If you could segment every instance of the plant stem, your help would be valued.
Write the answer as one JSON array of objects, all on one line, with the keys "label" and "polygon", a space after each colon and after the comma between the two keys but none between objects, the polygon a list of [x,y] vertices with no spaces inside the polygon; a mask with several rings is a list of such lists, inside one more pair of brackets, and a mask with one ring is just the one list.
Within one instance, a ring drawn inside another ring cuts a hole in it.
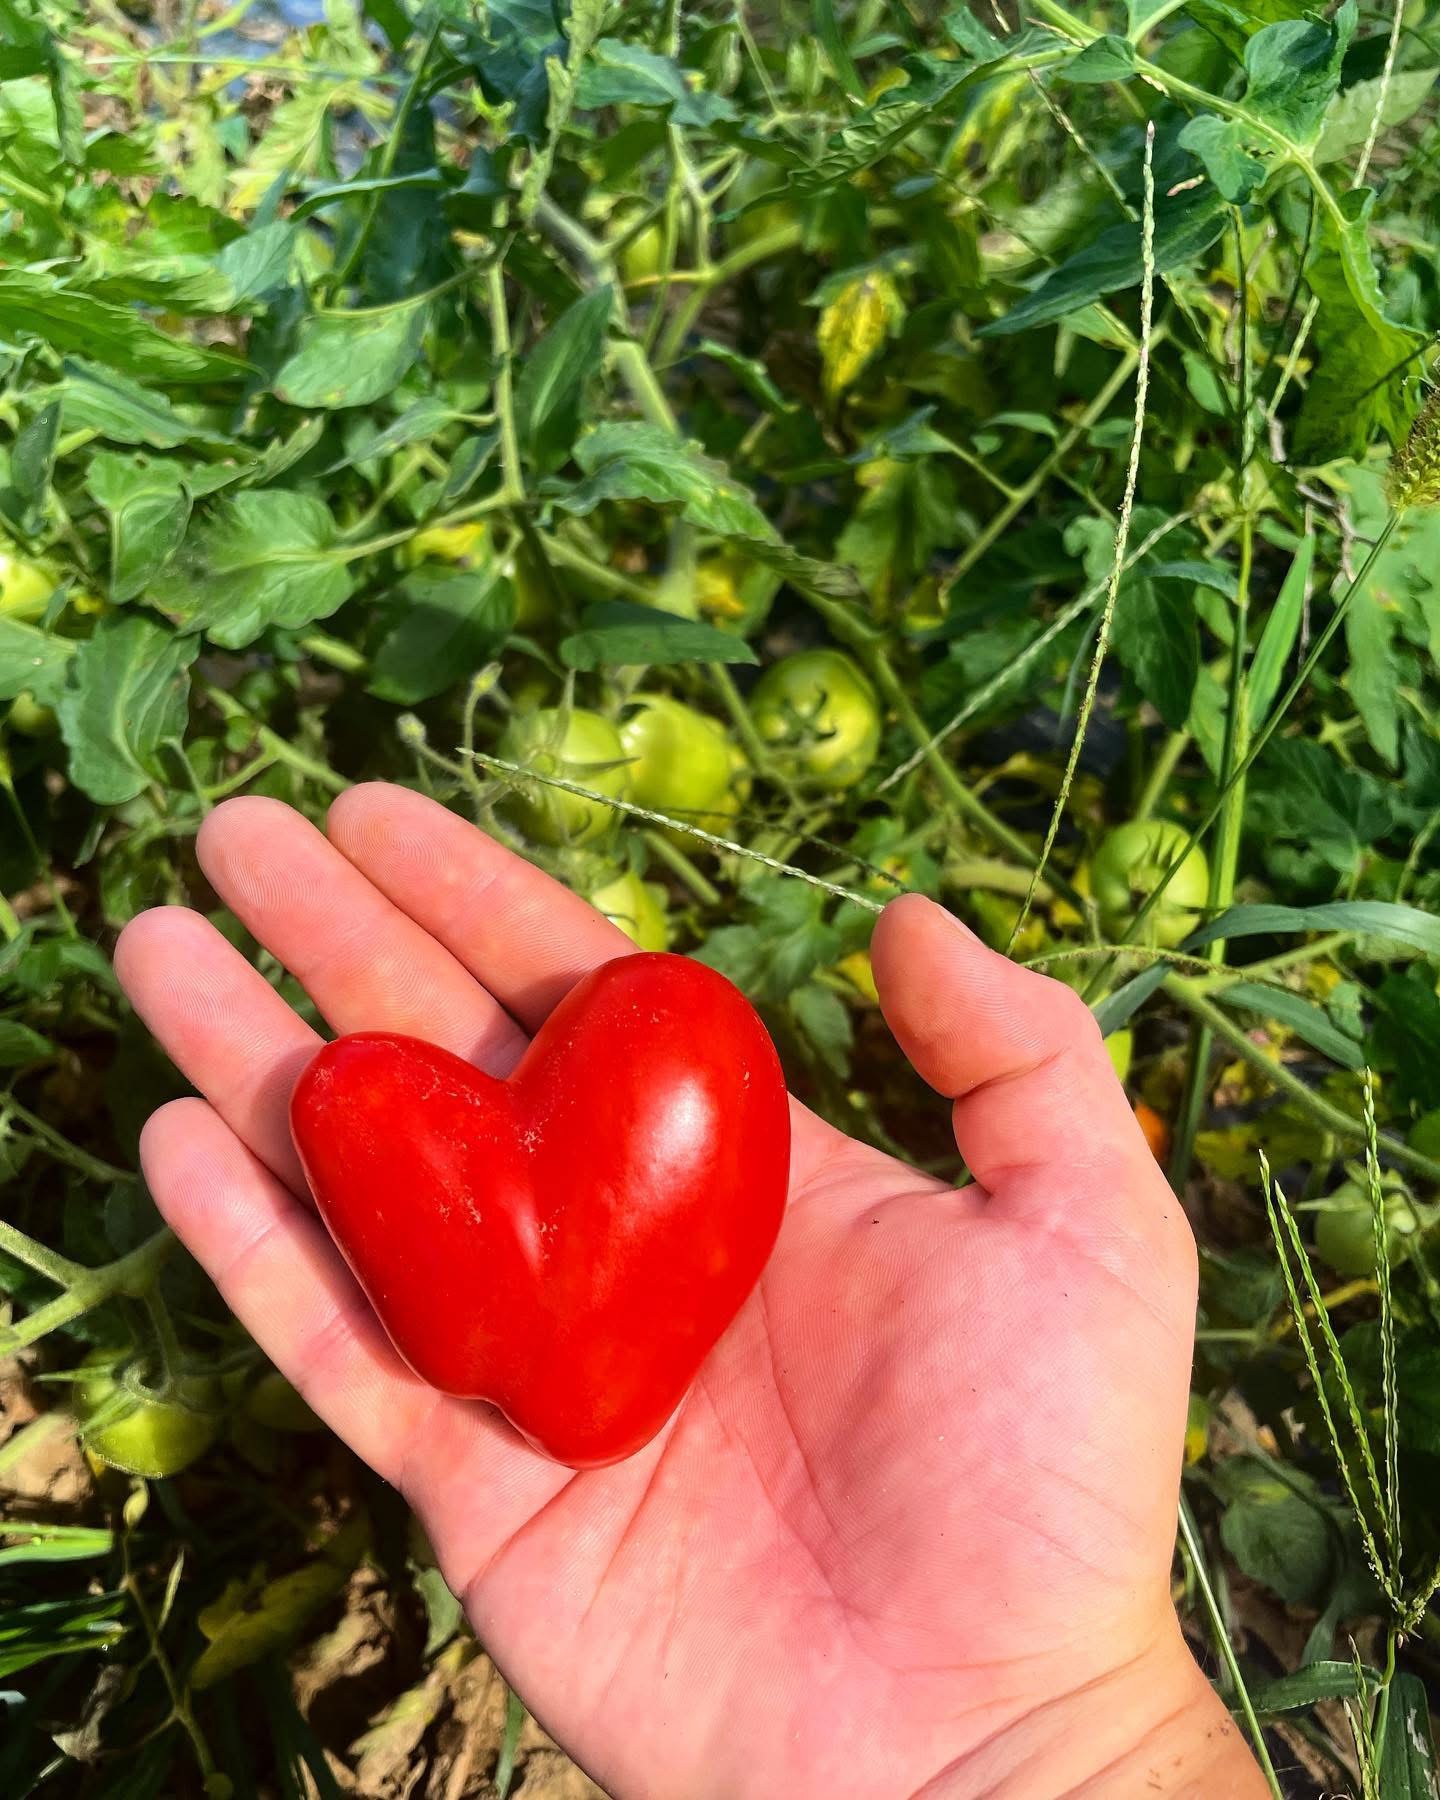
[{"label": "plant stem", "polygon": [[[943,589],[947,594],[988,551],[1044,484],[1054,470],[1079,440],[1107,411],[1111,402],[1129,379],[1141,359],[1138,347],[1124,353],[1104,385],[1068,432],[1059,439],[1050,453],[983,528],[943,578]],[[1157,331],[1151,344],[1158,343],[1162,334]]]},{"label": "plant stem", "polygon": [[350,783],[327,765],[298,750],[283,737],[261,722],[228,692],[208,682],[203,686],[207,697],[227,722],[244,722],[250,727],[256,740],[277,760],[282,761],[329,791],[337,794],[345,791]]},{"label": "plant stem", "polygon": [[714,907],[721,905],[723,896],[685,853],[658,830],[646,829],[641,834],[654,855],[669,867],[702,904]]},{"label": "plant stem", "polygon": [[[1209,1028],[1214,1038],[1219,1039],[1309,1115],[1346,1140],[1363,1142],[1366,1135],[1364,1124],[1319,1095],[1281,1063],[1273,1062],[1229,1016],[1207,999],[1192,979],[1170,974],[1163,983],[1164,991]],[[1382,1132],[1377,1142],[1392,1161],[1425,1177],[1428,1181],[1440,1183],[1440,1162],[1413,1150],[1401,1140]]]},{"label": "plant stem", "polygon": [[368,659],[359,649],[320,631],[309,631],[298,640],[300,648],[313,659],[324,662],[345,673],[359,673],[367,667]]},{"label": "plant stem", "polygon": [[[1157,884],[1129,922],[1122,941],[1130,942],[1159,902],[1175,874],[1222,813],[1230,787],[1244,778],[1294,704],[1345,618],[1349,605],[1362,589],[1394,530],[1400,516],[1392,511],[1356,575],[1335,605],[1331,617],[1314,641],[1294,679],[1251,742],[1250,747],[1200,823],[1194,827]],[[1108,968],[1102,968],[1092,979],[1092,993],[1108,978]]]},{"label": "plant stem", "polygon": [[1221,1613],[1210,1579],[1198,1530],[1187,1501],[1182,1493],[1179,1512],[1179,1527],[1211,1626],[1215,1646],[1226,1668],[1235,1698],[1241,1709],[1255,1752],[1274,1800],[1285,1799],[1232,1644],[1226,1623]]},{"label": "plant stem", "polygon": [[1153,764],[1134,809],[1133,818],[1142,821],[1151,817],[1176,768],[1192,741],[1190,733],[1184,730],[1170,732]]},{"label": "plant stem", "polygon": [[115,1183],[133,1183],[139,1178],[131,1171],[121,1168],[82,1149],[12,1096],[0,1103],[0,1116],[18,1120],[34,1138],[43,1143],[53,1156],[92,1180]]},{"label": "plant stem", "polygon": [[514,406],[512,350],[502,259],[497,255],[490,265],[487,275],[487,291],[493,350],[496,362],[495,406],[500,434],[502,493],[507,503],[523,499],[525,491]]},{"label": "plant stem", "polygon": [[123,1295],[137,1298],[143,1295],[178,1242],[168,1228],[162,1228],[134,1250],[109,1263],[93,1269],[81,1269],[67,1281],[67,1292],[27,1314],[18,1324],[0,1331],[0,1357],[8,1356],[112,1298]]},{"label": "plant stem", "polygon": [[6,1221],[0,1218],[0,1250],[24,1266],[66,1288],[86,1273],[85,1268],[39,1242]]},{"label": "plant stem", "polygon": [[[1232,902],[1242,833],[1246,784],[1236,764],[1246,751],[1249,693],[1246,677],[1249,595],[1253,553],[1253,515],[1247,505],[1241,520],[1240,551],[1221,775],[1224,799],[1219,820],[1219,840],[1210,864],[1207,903],[1211,917],[1225,911]],[[1212,1043],[1210,1029],[1198,1018],[1192,1028],[1189,1065],[1168,1173],[1172,1187],[1181,1194],[1188,1180],[1196,1135],[1208,1094],[1208,1077]],[[1247,420],[1249,410],[1246,338],[1241,329],[1241,405]],[[1215,939],[1205,946],[1206,959],[1219,963],[1225,962],[1226,940]],[[1248,452],[1242,458],[1242,484]]]}]

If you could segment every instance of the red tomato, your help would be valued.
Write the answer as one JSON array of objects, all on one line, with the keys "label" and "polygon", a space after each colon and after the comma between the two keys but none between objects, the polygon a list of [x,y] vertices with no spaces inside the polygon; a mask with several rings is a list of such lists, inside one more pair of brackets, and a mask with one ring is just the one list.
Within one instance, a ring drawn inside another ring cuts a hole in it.
[{"label": "red tomato", "polygon": [[300,1077],[290,1109],[294,1138],[322,1215],[400,1353],[422,1378],[447,1393],[491,1400],[536,1449],[575,1468],[600,1466],[633,1454],[659,1431],[758,1279],[779,1231],[788,1177],[789,1108],[777,1055],[758,1016],[725,977],[684,957],[651,952],[612,960],[579,983],[549,1017],[511,1077],[498,1081],[442,1049],[390,1033],[356,1033],[325,1046]]}]

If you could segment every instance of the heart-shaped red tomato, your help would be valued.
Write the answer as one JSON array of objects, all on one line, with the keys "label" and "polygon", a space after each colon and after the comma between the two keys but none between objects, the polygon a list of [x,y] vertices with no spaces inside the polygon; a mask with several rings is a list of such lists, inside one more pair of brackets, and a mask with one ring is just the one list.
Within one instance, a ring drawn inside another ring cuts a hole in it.
[{"label": "heart-shaped red tomato", "polygon": [[359,1032],[326,1045],[302,1074],[292,1099],[292,1132],[322,1216],[402,1356],[421,1377],[447,1393],[491,1400],[537,1449],[573,1467],[599,1466],[635,1452],[659,1431],[758,1279],[780,1228],[788,1175],[789,1107],[774,1047],[753,1008],[722,975],[680,956],[641,953],[608,962],[577,985],[550,1016],[509,1079],[497,1080],[446,1051],[405,1036]]}]

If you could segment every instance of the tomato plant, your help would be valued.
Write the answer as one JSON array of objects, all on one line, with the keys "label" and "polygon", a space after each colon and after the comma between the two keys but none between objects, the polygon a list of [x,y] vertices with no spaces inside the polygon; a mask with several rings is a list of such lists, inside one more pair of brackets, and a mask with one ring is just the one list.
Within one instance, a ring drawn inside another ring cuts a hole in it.
[{"label": "tomato plant", "polygon": [[[1440,1548],[1440,1512],[1408,1473],[1433,1454],[1440,1385],[1430,1213],[1440,1182],[1439,407],[1429,400],[1440,314],[1434,249],[1437,0],[1308,7],[1296,0],[884,8],[875,0],[763,7],[283,0],[247,8],[9,0],[0,57],[0,1264],[4,1480],[73,1501],[95,1539],[3,1537],[6,1699],[0,1791],[127,1782],[140,1794],[308,1789],[452,1792],[506,1763],[463,1684],[471,1645],[399,1514],[323,1431],[299,1432],[215,1293],[167,1236],[137,1176],[143,1116],[185,1089],[124,1006],[107,962],[117,929],[157,901],[207,911],[291,1005],[310,1002],[218,903],[194,852],[204,819],[231,794],[274,795],[321,825],[335,795],[372,778],[417,786],[567,881],[644,947],[702,956],[759,1006],[807,1106],[958,1181],[944,1126],[894,1057],[867,954],[872,908],[908,887],[934,894],[999,951],[1064,979],[1089,1003],[1200,1242],[1200,1294],[1182,1606],[1195,1644],[1214,1636],[1199,1577],[1246,1598],[1242,1681],[1308,1653],[1331,1687],[1353,1641],[1378,1646],[1362,1723],[1382,1779],[1430,1733],[1424,1694],[1435,1607],[1409,1619],[1363,1579],[1386,1502],[1343,1509],[1313,1372],[1281,1280],[1260,1158],[1294,1206],[1379,1472],[1397,1430],[1405,1581]],[[179,1494],[96,1477],[67,1435],[67,1380],[102,1342],[129,1369],[221,1380],[225,1415]],[[365,1614],[377,1721],[309,1697],[369,1590],[350,1576],[373,1527],[395,1623]],[[1382,1349],[1382,1283],[1367,1257],[1359,1209],[1310,1207],[1356,1182],[1370,1108],[1391,1197],[1393,1382]],[[1336,1792],[1362,1781],[1337,1709],[1268,1713],[1267,1732]],[[251,1673],[301,1630],[307,1752],[286,1675]],[[434,1725],[380,1777],[381,1749],[422,1712]],[[58,1739],[89,1760],[53,1773]]]}]

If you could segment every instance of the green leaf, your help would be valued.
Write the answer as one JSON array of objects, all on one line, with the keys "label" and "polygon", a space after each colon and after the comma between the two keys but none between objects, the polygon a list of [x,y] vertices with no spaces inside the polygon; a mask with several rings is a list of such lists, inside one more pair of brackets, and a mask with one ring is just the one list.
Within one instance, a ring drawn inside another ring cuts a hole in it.
[{"label": "green leaf", "polygon": [[309,191],[289,215],[292,221],[299,222],[332,205],[369,196],[408,191],[439,191],[446,188],[446,180],[437,168],[413,170],[397,174],[360,177],[336,183],[329,183]]},{"label": "green leaf", "polygon": [[1402,1106],[1411,1103],[1424,1112],[1440,1106],[1440,997],[1436,996],[1432,972],[1414,966],[1403,973],[1390,973],[1373,994],[1375,1014],[1370,1041],[1371,1060],[1376,1068],[1390,1075],[1388,1089],[1394,1101]]},{"label": "green leaf", "polygon": [[1171,583],[1154,581],[1137,569],[1122,580],[1112,624],[1114,650],[1169,727],[1183,730],[1188,717],[1200,663],[1199,629],[1190,588]]},{"label": "green leaf", "polygon": [[1336,1660],[1323,1660],[1307,1664],[1297,1670],[1250,1687],[1250,1698],[1257,1715],[1272,1716],[1293,1711],[1307,1710],[1320,1700],[1362,1698],[1379,1686],[1382,1679],[1379,1670],[1363,1665],[1358,1673],[1354,1663]]},{"label": "green leaf", "polygon": [[635,44],[611,37],[598,40],[579,74],[575,102],[583,109],[616,106],[656,107],[666,109],[675,124],[703,126],[736,116],[730,101],[692,85],[685,72],[672,61]]},{"label": "green leaf", "polygon": [[1401,617],[1386,592],[1371,580],[1348,606],[1344,622],[1349,661],[1344,679],[1373,748],[1387,765],[1394,769],[1398,756],[1402,668],[1394,646]]},{"label": "green leaf", "polygon": [[796,1024],[823,1064],[837,1076],[844,1078],[849,1072],[849,1058],[854,1036],[850,1012],[836,992],[816,982],[809,982],[794,990],[789,999],[789,1006]]},{"label": "green leaf", "polygon": [[77,647],[74,642],[57,637],[28,623],[0,614],[0,699],[10,700],[23,691],[31,693],[38,702],[53,706],[59,697],[69,662]]},{"label": "green leaf", "polygon": [[139,596],[183,541],[190,514],[191,502],[181,465],[139,456],[125,457],[113,452],[101,452],[92,459],[86,477],[87,488],[110,517],[111,543],[110,599],[119,604]]},{"label": "green leaf", "polygon": [[491,561],[474,570],[411,573],[400,586],[404,608],[399,621],[381,641],[372,662],[369,691],[384,700],[412,706],[471,676],[503,641],[511,626],[514,608],[513,591],[498,562]]},{"label": "green leaf", "polygon": [[1186,944],[1196,949],[1217,938],[1226,940],[1258,935],[1292,936],[1308,932],[1346,931],[1357,936],[1382,939],[1420,951],[1426,957],[1440,958],[1440,918],[1415,907],[1390,902],[1352,901],[1303,906],[1260,904],[1234,906],[1191,935]]},{"label": "green leaf", "polygon": [[1112,34],[1105,34],[1090,41],[1076,56],[1057,71],[1059,77],[1072,83],[1093,84],[1129,80],[1136,72],[1136,55],[1133,45],[1125,38]]},{"label": "green leaf", "polygon": [[298,346],[275,376],[274,389],[281,400],[298,407],[332,410],[369,404],[394,390],[418,359],[429,316],[428,295],[387,306],[360,311],[316,313],[301,323]]},{"label": "green leaf", "polygon": [[16,269],[0,269],[0,331],[36,338],[58,350],[76,352],[137,377],[172,383],[228,380],[244,372],[245,365],[238,359],[176,340],[142,319],[134,310],[64,286],[58,278]]},{"label": "green leaf", "polygon": [[685,520],[724,537],[773,538],[772,528],[751,497],[724,465],[706,456],[698,445],[680,440],[662,428],[635,422],[617,422],[601,425],[577,442],[574,454],[587,479],[557,496],[557,503],[568,512],[585,515],[605,500],[647,500],[659,505],[678,505]]},{"label": "green leaf", "polygon": [[1244,203],[1267,175],[1267,165],[1255,151],[1255,134],[1243,121],[1221,118],[1213,114],[1203,114],[1189,122],[1179,134],[1178,143],[1198,157],[1215,186],[1226,199],[1234,203]]},{"label": "green leaf", "polygon": [[62,407],[58,401],[51,401],[38,412],[16,436],[10,458],[11,487],[4,497],[6,511],[23,531],[33,529],[39,524],[52,475]]},{"label": "green leaf", "polygon": [[1249,822],[1254,830],[1299,841],[1324,858],[1341,874],[1349,873],[1395,823],[1390,793],[1378,779],[1364,771],[1347,766],[1318,742],[1289,738],[1272,743],[1258,763],[1252,781]]},{"label": "green leaf", "polygon": [[1322,1009],[1300,995],[1289,990],[1260,983],[1238,982],[1226,988],[1218,997],[1226,1004],[1274,1021],[1291,1031],[1342,1067],[1358,1070],[1364,1067],[1364,1053],[1360,1043],[1340,1030]]},{"label": "green leaf", "polygon": [[112,806],[135,798],[151,782],[165,779],[158,755],[162,744],[182,738],[187,720],[190,666],[199,650],[198,640],[179,637],[158,623],[137,614],[113,614],[99,619],[91,637],[80,646],[71,660],[67,684],[57,704],[61,733],[69,749],[72,780],[95,800]]},{"label": "green leaf", "polygon": [[579,631],[561,640],[560,657],[567,666],[579,670],[640,665],[671,666],[689,662],[758,663],[754,650],[735,633],[655,609],[616,600],[605,600],[588,605],[581,619]]},{"label": "green leaf", "polygon": [[1278,693],[1285,669],[1299,633],[1315,554],[1316,538],[1309,534],[1301,540],[1274,602],[1252,657],[1247,680],[1250,729],[1256,730],[1263,724]]},{"label": "green leaf", "polygon": [[1327,210],[1320,211],[1305,275],[1317,306],[1313,339],[1319,363],[1309,378],[1294,435],[1294,454],[1299,460],[1321,462],[1349,453],[1364,454],[1379,431],[1398,441],[1410,426],[1405,380],[1411,360],[1423,341],[1417,333],[1387,317],[1372,256],[1370,217],[1375,196],[1369,189],[1340,197],[1344,223],[1338,225]]},{"label": "green leaf", "polygon": [[756,1001],[781,1003],[821,968],[833,963],[841,948],[840,933],[822,917],[826,901],[824,894],[799,882],[762,876],[746,884],[741,902],[745,923],[715,929],[695,953],[696,959],[721,972]]},{"label": "green leaf", "polygon": [[[45,1059],[54,1053],[56,1047],[51,1040],[16,1020],[0,1019],[0,1067],[7,1068],[23,1067]],[[0,1550],[0,1560],[5,1556]]]},{"label": "green leaf", "polygon": [[[1049,274],[1042,283],[1004,315],[980,328],[978,335],[985,337],[1008,335],[1052,322],[1112,292],[1138,285],[1142,275],[1140,225],[1129,222],[1112,227]],[[1158,274],[1168,274],[1193,262],[1222,234],[1227,216],[1224,198],[1210,187],[1198,193],[1188,192],[1161,201],[1155,212],[1155,263]]]},{"label": "green leaf", "polygon": [[347,566],[333,550],[336,533],[330,511],[315,498],[283,489],[256,489],[222,501],[155,580],[148,599],[184,629],[203,631],[216,643],[228,648],[243,647],[271,625],[299,628],[334,612],[351,594],[353,583]]},{"label": "green leaf", "polygon": [[1231,1458],[1224,1471],[1226,1490],[1232,1496],[1221,1521],[1221,1540],[1243,1572],[1294,1605],[1316,1605],[1322,1600],[1334,1572],[1337,1544],[1334,1528],[1322,1508],[1294,1490],[1299,1484],[1270,1471],[1268,1465],[1255,1458]]},{"label": "green leaf", "polygon": [[69,356],[63,364],[64,378],[61,390],[66,430],[90,429],[115,442],[146,445],[158,449],[176,448],[191,443],[228,447],[232,441],[208,425],[191,423],[161,394],[146,389],[113,370]]},{"label": "green leaf", "polygon": [[291,221],[276,219],[252,228],[223,247],[216,258],[216,267],[229,289],[228,311],[240,310],[250,301],[261,299],[286,283],[299,235]]},{"label": "green leaf", "polygon": [[800,593],[827,599],[863,604],[867,597],[863,583],[854,569],[838,563],[826,562],[804,555],[770,537],[735,535],[730,540],[732,547],[739,553],[779,574]]},{"label": "green leaf", "polygon": [[749,395],[768,411],[778,416],[797,411],[797,403],[787,399],[776,385],[764,363],[708,336],[694,346],[695,354],[709,357],[729,368]]},{"label": "green leaf", "polygon": [[1325,112],[1338,88],[1344,56],[1359,17],[1356,0],[1344,0],[1331,21],[1283,20],[1257,31],[1245,48],[1244,61],[1248,79],[1245,97],[1246,108],[1302,146],[1317,139]]},{"label": "green leaf", "polygon": [[553,469],[566,459],[578,430],[580,402],[587,379],[598,373],[615,304],[614,290],[606,284],[587,294],[570,306],[543,336],[523,364],[514,389],[517,429],[534,463],[545,472]]},{"label": "green leaf", "polygon": [[1324,116],[1323,126],[1313,152],[1317,165],[1347,159],[1367,143],[1379,101],[1385,101],[1380,110],[1381,132],[1409,120],[1422,107],[1440,77],[1440,69],[1431,67],[1390,72],[1388,78],[1378,76],[1357,81],[1334,96]]},{"label": "green leaf", "polygon": [[1435,1800],[1437,1789],[1437,1767],[1427,1691],[1420,1676],[1403,1670],[1392,1677],[1384,1738],[1380,1748],[1378,1785],[1376,1791],[1387,1800]]}]

